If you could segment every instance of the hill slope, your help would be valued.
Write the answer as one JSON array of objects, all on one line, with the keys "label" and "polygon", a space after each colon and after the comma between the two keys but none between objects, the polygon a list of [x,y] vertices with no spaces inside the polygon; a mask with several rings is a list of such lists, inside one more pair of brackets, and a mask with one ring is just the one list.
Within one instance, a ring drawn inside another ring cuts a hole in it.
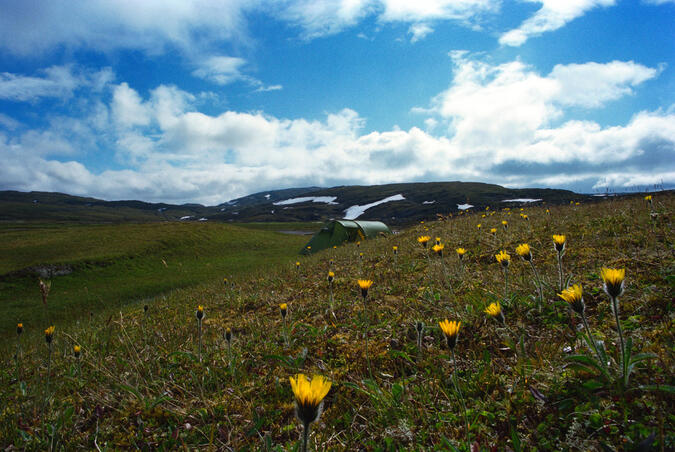
[{"label": "hill slope", "polygon": [[32,192],[0,191],[0,221],[8,222],[25,221],[52,222],[87,223],[107,223],[140,222],[178,220],[184,217],[199,219],[215,210],[196,204],[176,205],[161,203],[148,203],[141,201],[104,201],[99,199],[74,196],[60,193],[44,192]]},{"label": "hill slope", "polygon": [[518,200],[537,200],[552,204],[559,204],[587,200],[591,197],[564,190],[548,189],[510,189],[491,184],[460,182],[440,182],[436,183],[412,183],[366,186],[344,186],[328,188],[306,187],[262,192],[236,199],[220,205],[208,207],[194,204],[176,205],[135,201],[105,201],[54,193],[36,192],[24,193],[12,191],[0,192],[0,221],[48,221],[85,223],[169,221],[182,220],[205,220],[247,222],[296,222],[319,221],[344,217],[384,221],[390,224],[410,224],[425,218],[433,217],[438,213],[447,215],[471,207],[481,210],[488,206],[496,208],[506,205],[522,205]]},{"label": "hill slope", "polygon": [[296,195],[280,196],[274,192],[268,192],[275,198],[266,199],[258,194],[255,198],[247,197],[232,201],[222,208],[222,213],[211,217],[231,221],[313,221],[350,216],[348,209],[358,206],[364,207],[400,195],[396,199],[364,209],[352,209],[358,213],[357,218],[365,220],[378,220],[393,224],[408,224],[427,218],[432,218],[438,213],[444,214],[455,213],[471,206],[482,211],[486,206],[499,207],[506,205],[520,205],[525,203],[519,201],[503,203],[508,200],[537,200],[552,204],[559,204],[590,199],[590,197],[565,190],[551,189],[511,189],[491,184],[464,182],[432,182],[430,183],[410,183],[364,186],[342,186],[312,190]]},{"label": "hill slope", "polygon": [[[19,365],[20,384],[10,353],[3,353],[0,374],[0,437],[4,446],[33,449],[145,448],[150,449],[293,450],[300,434],[288,377],[298,372],[324,375],[333,382],[320,421],[312,425],[311,450],[463,450],[524,450],[633,450],[641,443],[670,451],[675,445],[672,392],[674,357],[672,214],[674,196],[655,196],[653,219],[643,199],[609,200],[592,205],[539,208],[525,208],[529,221],[512,211],[467,215],[444,222],[427,222],[398,235],[349,245],[302,259],[299,270],[290,262],[274,271],[253,274],[230,289],[217,280],[198,289],[180,290],[150,303],[147,315],[140,305],[126,307],[109,319],[68,327],[56,324],[49,389],[45,388],[47,348],[39,325],[26,325]],[[563,276],[582,286],[590,331],[607,349],[611,382],[597,372],[570,368],[569,355],[594,356],[582,339],[579,319],[557,295],[558,266],[550,235],[566,233]],[[633,352],[656,354],[634,367],[625,391],[617,382],[619,339],[610,304],[602,289],[601,267],[626,268],[625,292],[620,298],[620,317],[624,336],[633,340]],[[543,287],[543,301],[537,301],[531,268],[514,254],[516,244],[529,242]],[[462,321],[454,355],[447,349],[437,321],[445,318]],[[446,245],[444,259],[429,254],[415,239],[422,234],[440,237]],[[512,255],[507,285],[494,255],[503,248]],[[483,312],[490,302],[500,302],[506,319],[503,325]],[[201,354],[195,311],[198,304],[205,306]],[[333,313],[326,276],[331,259],[335,275]],[[374,282],[364,303],[355,279],[368,278]],[[222,337],[226,326],[234,330],[231,355]],[[468,250],[461,267],[453,249],[460,246]],[[414,322],[425,322],[419,350]],[[71,355],[73,343],[83,346],[80,362]],[[279,303],[288,303],[287,322],[279,316]]]},{"label": "hill slope", "polygon": [[[12,337],[16,322],[30,324],[47,323],[47,311],[51,321],[57,323],[84,321],[92,314],[107,313],[127,303],[161,294],[179,288],[193,286],[213,278],[237,278],[252,271],[295,258],[307,238],[264,231],[255,231],[226,224],[165,222],[145,224],[91,225],[43,225],[26,228],[0,226],[0,281],[0,338]],[[42,306],[38,282],[39,277],[52,280],[47,310]]]}]

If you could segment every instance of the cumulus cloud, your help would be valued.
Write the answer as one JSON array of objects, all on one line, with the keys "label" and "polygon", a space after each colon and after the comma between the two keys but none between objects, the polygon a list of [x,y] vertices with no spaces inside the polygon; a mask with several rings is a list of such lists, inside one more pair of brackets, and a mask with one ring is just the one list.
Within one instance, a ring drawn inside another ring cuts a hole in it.
[{"label": "cumulus cloud", "polygon": [[[545,75],[518,60],[496,65],[472,58],[468,53],[455,52],[455,73],[447,89],[435,96],[428,107],[420,110],[426,129],[417,128],[363,132],[367,121],[354,110],[345,108],[315,120],[275,117],[260,111],[245,112],[228,110],[212,115],[199,110],[198,97],[174,86],[160,85],[143,96],[126,82],[113,86],[111,99],[92,102],[81,118],[55,118],[42,130],[25,130],[23,125],[0,135],[0,188],[54,190],[112,199],[133,198],[156,201],[217,203],[256,191],[294,186],[386,183],[407,181],[454,180],[484,181],[514,186],[555,186],[586,190],[609,183],[615,187],[675,181],[675,109],[637,112],[626,124],[603,126],[593,121],[567,118],[568,107],[601,108],[639,88],[641,83],[658,76],[659,70],[628,61],[558,65]],[[96,172],[81,162],[83,152],[107,153],[122,169]]]},{"label": "cumulus cloud", "polygon": [[541,8],[531,17],[526,20],[517,28],[504,33],[499,40],[500,44],[511,46],[519,46],[526,42],[530,37],[538,36],[546,32],[556,30],[562,27],[567,23],[583,15],[588,11],[594,8],[611,6],[615,4],[617,0],[526,0],[532,2],[541,3]]},{"label": "cumulus cloud", "polygon": [[[256,44],[249,35],[247,17],[253,14],[263,14],[298,28],[301,36],[307,39],[336,34],[370,17],[382,23],[398,22],[417,25],[418,30],[430,21],[453,20],[465,23],[477,20],[486,14],[498,11],[500,0],[420,0],[413,2],[402,0],[239,0],[218,1],[212,0],[145,0],[141,3],[122,0],[92,0],[84,2],[67,2],[10,0],[5,2],[0,20],[0,48],[19,55],[35,55],[60,45],[70,48],[87,47],[106,52],[118,49],[138,49],[154,54],[161,53],[170,48],[179,49],[188,59],[188,63],[210,54],[224,42],[245,47]],[[196,70],[205,78],[227,80],[228,71],[221,71],[223,62],[215,61],[205,67],[199,66]]]},{"label": "cumulus cloud", "polygon": [[85,44],[92,48],[105,51],[121,48],[143,49],[155,53],[163,51],[168,44],[184,50],[206,47],[220,40],[240,41],[248,39],[244,13],[258,6],[259,2],[252,0],[229,0],[225,2],[209,0],[145,0],[141,2],[131,2],[123,0],[92,0],[84,2],[69,2],[9,0],[3,4],[3,13],[0,17],[0,47],[21,55],[33,55],[59,45],[79,47]]},{"label": "cumulus cloud", "polygon": [[435,31],[429,25],[422,23],[418,23],[410,26],[408,33],[412,35],[411,38],[411,42],[414,43],[423,39],[429,34]]},{"label": "cumulus cloud", "polygon": [[241,68],[246,62],[243,58],[227,56],[212,56],[201,60],[198,64],[198,68],[192,72],[194,76],[208,80],[221,85],[225,85],[242,78]]},{"label": "cumulus cloud", "polygon": [[301,28],[305,37],[310,38],[338,33],[344,29],[355,24],[374,10],[374,2],[370,0],[297,0],[295,1],[281,1],[283,7],[280,12],[280,17],[289,22]]},{"label": "cumulus cloud", "polygon": [[433,112],[446,120],[454,142],[463,147],[492,152],[498,149],[497,158],[504,159],[520,153],[520,145],[536,139],[537,132],[548,128],[553,121],[562,119],[565,108],[570,106],[599,107],[610,101],[631,93],[634,87],[658,74],[658,70],[632,62],[615,61],[604,64],[592,62],[581,64],[558,65],[546,76],[539,75],[534,69],[519,61],[515,61],[494,65],[471,58],[461,51],[451,54],[455,67],[455,75],[451,86],[433,99],[431,109],[421,111]]},{"label": "cumulus cloud", "polygon": [[500,2],[496,0],[420,0],[416,1],[398,0],[382,0],[382,6],[384,10],[379,19],[385,21],[418,22],[428,20],[445,19],[466,20],[470,18],[486,12],[496,12],[499,8]]}]

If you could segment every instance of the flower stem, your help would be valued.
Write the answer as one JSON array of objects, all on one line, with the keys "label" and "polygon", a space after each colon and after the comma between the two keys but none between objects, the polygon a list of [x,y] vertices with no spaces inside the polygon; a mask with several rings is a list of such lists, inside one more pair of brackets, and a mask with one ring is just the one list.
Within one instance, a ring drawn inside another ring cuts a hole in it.
[{"label": "flower stem", "polygon": [[606,368],[606,363],[599,352],[598,347],[597,349],[597,344],[592,334],[586,318],[585,314],[581,314],[583,324],[592,346],[593,350],[598,358],[598,361],[602,364],[603,368]]},{"label": "flower stem", "polygon": [[625,353],[625,344],[623,334],[619,317],[618,297],[611,296],[612,304],[612,309],[614,313],[616,323],[620,341],[621,357],[620,355],[621,360],[622,378],[624,385],[626,384],[627,374],[627,363]]},{"label": "flower stem", "polygon": [[466,406],[465,404],[463,395],[456,381],[455,375],[456,367],[456,357],[453,348],[451,351],[452,354],[453,368],[451,375],[451,379],[458,397],[462,406],[464,422],[465,422],[465,432],[467,444],[467,450],[470,450],[469,424],[468,422]]},{"label": "flower stem", "polygon": [[198,351],[199,361],[201,364],[202,360],[202,352],[201,354],[202,346],[202,324],[201,320],[198,320]]},{"label": "flower stem", "polygon": [[365,324],[364,329],[365,347],[365,351],[368,368],[369,376],[371,380],[373,379],[371,365],[368,348],[368,337],[369,323],[367,307],[366,299],[364,296],[364,322]]},{"label": "flower stem", "polygon": [[48,367],[47,372],[46,387],[46,391],[47,393],[46,397],[47,399],[49,395],[50,377],[51,363],[52,347],[51,342],[48,346]]},{"label": "flower stem", "polygon": [[302,447],[301,452],[307,452],[309,432],[310,430],[310,425],[309,423],[305,423],[303,427],[303,432]]},{"label": "flower stem", "polygon": [[543,297],[543,292],[542,287],[537,270],[533,263],[531,259],[530,260],[530,265],[533,271],[533,272],[537,286],[539,303],[538,308],[540,313],[542,311]]},{"label": "flower stem", "polygon": [[562,256],[561,252],[558,252],[558,258],[559,278],[559,291],[562,292],[564,288],[563,285],[563,271],[562,260]]},{"label": "flower stem", "polygon": [[508,267],[504,266],[504,276],[505,280],[504,293],[504,302],[507,302],[508,296]]}]

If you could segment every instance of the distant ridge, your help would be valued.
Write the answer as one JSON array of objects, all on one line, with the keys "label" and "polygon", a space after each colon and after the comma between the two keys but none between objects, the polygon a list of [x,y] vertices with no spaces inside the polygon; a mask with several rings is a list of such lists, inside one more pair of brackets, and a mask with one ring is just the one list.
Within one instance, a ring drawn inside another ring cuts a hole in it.
[{"label": "distant ridge", "polygon": [[264,222],[321,221],[332,218],[344,218],[348,213],[364,220],[378,220],[393,224],[404,224],[435,217],[437,213],[443,214],[456,213],[466,209],[483,210],[488,206],[498,208],[539,202],[558,204],[599,199],[565,190],[532,188],[512,189],[493,184],[454,181],[450,182],[409,183],[364,186],[340,186],[328,188],[309,187],[264,191],[238,198],[216,206],[193,204],[176,205],[164,203],[151,203],[134,200],[110,201],[50,192],[0,191],[0,222],[48,222],[105,223],[168,221],[197,221]]}]

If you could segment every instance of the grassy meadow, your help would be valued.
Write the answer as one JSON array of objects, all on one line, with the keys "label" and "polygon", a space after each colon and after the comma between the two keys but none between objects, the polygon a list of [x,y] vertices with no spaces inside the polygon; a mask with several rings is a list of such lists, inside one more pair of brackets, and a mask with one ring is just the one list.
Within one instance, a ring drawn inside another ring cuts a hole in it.
[{"label": "grassy meadow", "polygon": [[[675,329],[672,216],[675,196],[656,194],[651,207],[643,198],[611,199],[591,204],[475,212],[420,224],[394,236],[352,244],[301,258],[298,267],[281,252],[291,238],[252,229],[227,229],[229,239],[216,240],[218,224],[190,230],[192,234],[211,234],[212,244],[154,224],[141,233],[149,235],[147,249],[116,226],[97,236],[111,237],[105,254],[114,264],[86,269],[92,280],[80,279],[81,288],[56,298],[63,276],[53,280],[48,306],[56,310],[60,300],[75,300],[72,309],[87,310],[97,299],[80,300],[85,287],[97,286],[120,298],[125,291],[114,279],[144,278],[168,271],[185,283],[154,299],[108,308],[107,315],[70,323],[50,311],[55,327],[51,345],[46,345],[42,310],[38,286],[3,287],[3,301],[15,289],[18,297],[32,296],[32,308],[12,311],[25,314],[23,335],[16,335],[16,317],[2,319],[3,337],[13,353],[3,353],[0,374],[0,446],[32,450],[299,450],[302,429],[294,414],[294,395],[288,378],[300,373],[323,376],[332,382],[319,419],[311,425],[308,450],[573,451],[671,450],[675,449],[674,380]],[[551,235],[566,235],[562,266],[563,285],[583,286],[584,318],[560,297],[560,266]],[[602,267],[625,269],[625,292],[618,297],[618,330],[610,298],[603,290]],[[47,258],[24,253],[21,265],[68,261],[87,266],[87,251],[64,245]],[[444,319],[462,322],[450,349],[438,322]],[[521,243],[529,243],[538,277],[514,249]],[[157,263],[157,249],[166,241],[180,248]],[[502,249],[511,256],[506,274],[494,256]],[[485,313],[490,303],[500,303],[504,322]],[[428,249],[438,236],[445,246],[442,257]],[[198,274],[212,279],[197,287],[184,287]],[[374,281],[364,299],[356,280]],[[20,259],[4,240],[0,253]],[[222,276],[237,271],[234,285],[222,283]],[[139,298],[152,291],[135,282]],[[201,329],[195,314],[199,305],[204,307]],[[232,329],[231,347],[223,336],[227,327]],[[432,237],[426,248],[417,241],[420,236]],[[279,304],[286,303],[288,315],[282,320]],[[455,248],[468,250],[460,263]],[[331,285],[326,280],[330,269],[336,277]],[[81,346],[80,357],[74,357],[73,346]]]},{"label": "grassy meadow", "polygon": [[[0,227],[0,287],[0,337],[12,337],[17,322],[34,326],[67,322],[89,318],[90,313],[110,315],[126,303],[152,297],[168,291],[226,277],[234,280],[294,258],[308,238],[274,233],[273,227],[267,232],[214,223],[166,222],[154,223],[103,225],[49,224],[7,224]],[[42,278],[51,282],[47,310],[43,304],[35,268],[46,272],[70,272],[64,275]]]}]

